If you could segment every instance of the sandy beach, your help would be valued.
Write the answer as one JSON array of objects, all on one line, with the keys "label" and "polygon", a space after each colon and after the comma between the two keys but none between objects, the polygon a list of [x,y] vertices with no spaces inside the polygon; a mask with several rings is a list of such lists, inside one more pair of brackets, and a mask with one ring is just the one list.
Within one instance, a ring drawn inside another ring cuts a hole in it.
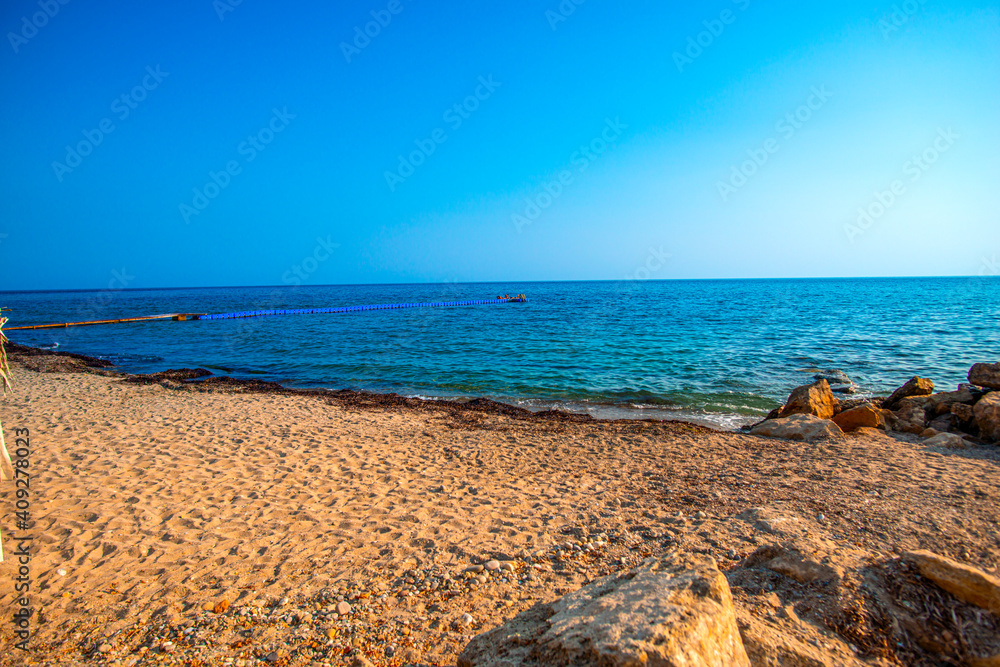
[{"label": "sandy beach", "polygon": [[[938,664],[920,642],[895,641],[871,591],[915,589],[910,598],[917,619],[926,596],[897,559],[905,550],[928,549],[995,574],[1000,563],[1000,448],[980,445],[958,450],[927,447],[915,436],[869,430],[814,445],[718,431],[680,423],[587,421],[508,409],[487,403],[467,407],[402,399],[366,399],[344,393],[288,394],[221,382],[199,385],[158,378],[133,383],[100,369],[30,370],[14,359],[15,390],[0,405],[4,429],[30,428],[34,552],[30,564],[35,609],[30,652],[15,651],[12,623],[0,624],[1,664],[312,664],[451,665],[472,637],[527,609],[653,556],[675,551],[711,555],[728,574],[743,626],[764,636],[769,628],[794,637],[823,664]],[[761,579],[738,567],[748,555],[773,542],[793,543],[842,573],[836,586]],[[996,618],[952,601],[927,618],[928,628],[983,651],[996,647]],[[8,481],[0,494],[7,561],[0,565],[0,608],[7,620],[15,598],[10,550],[15,488]]]}]

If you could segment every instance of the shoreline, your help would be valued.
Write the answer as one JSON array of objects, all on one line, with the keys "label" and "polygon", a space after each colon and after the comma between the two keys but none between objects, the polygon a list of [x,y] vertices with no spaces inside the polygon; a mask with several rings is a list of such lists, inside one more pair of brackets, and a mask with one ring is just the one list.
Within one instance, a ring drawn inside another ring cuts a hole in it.
[{"label": "shoreline", "polygon": [[343,389],[309,388],[288,387],[277,382],[220,376],[207,369],[170,369],[148,374],[133,374],[118,370],[112,362],[81,354],[42,349],[11,342],[6,345],[9,358],[13,361],[24,364],[28,359],[27,367],[52,372],[73,372],[92,373],[119,378],[125,382],[142,385],[161,384],[169,388],[192,391],[263,394],[291,396],[306,396],[330,401],[342,407],[452,411],[457,414],[474,413],[485,415],[502,415],[516,419],[564,422],[623,423],[677,423],[703,428],[711,431],[728,432],[705,424],[677,419],[602,419],[586,414],[553,409],[535,411],[483,397],[475,397],[464,400],[456,399],[405,396],[394,393],[382,393]]},{"label": "shoreline", "polygon": [[[0,664],[219,664],[234,667],[321,665],[454,665],[471,639],[597,580],[670,555],[711,558],[729,583],[744,644],[758,666],[781,655],[808,664],[923,666],[1000,653],[1000,618],[952,598],[907,568],[905,553],[927,549],[996,576],[1000,575],[1000,447],[970,443],[962,449],[933,446],[917,435],[864,429],[817,442],[781,440],[675,422],[583,419],[556,413],[542,416],[486,400],[472,405],[348,392],[289,390],[273,383],[218,381],[199,387],[199,371],[124,377],[99,360],[47,351],[14,350],[14,389],[0,405],[4,429],[30,428],[32,459],[32,583],[37,609],[27,656],[0,652]],[[14,609],[13,561],[0,563],[0,613]],[[8,523],[16,510],[12,485],[0,490],[0,514]],[[766,563],[783,553],[811,574]],[[0,625],[0,646],[14,645],[12,625]],[[931,643],[946,632],[964,642],[953,647]]]}]

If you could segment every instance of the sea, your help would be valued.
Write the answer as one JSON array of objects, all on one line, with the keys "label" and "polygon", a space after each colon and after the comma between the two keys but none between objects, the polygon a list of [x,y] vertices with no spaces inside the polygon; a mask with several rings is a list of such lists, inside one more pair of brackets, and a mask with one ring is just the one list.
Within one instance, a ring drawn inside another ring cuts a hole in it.
[{"label": "sea", "polygon": [[491,299],[499,295],[527,294],[528,302],[497,305],[423,308],[176,322],[169,321],[7,332],[13,342],[99,357],[132,374],[178,368],[205,368],[218,375],[269,380],[293,387],[324,387],[457,400],[485,397],[533,410],[560,409],[604,418],[684,420],[730,430],[755,421],[782,402],[794,387],[812,382],[815,375],[837,369],[851,378],[853,397],[885,394],[915,375],[931,378],[944,390],[963,382],[972,363],[1000,360],[1000,278],[967,278],[918,278],[477,283],[152,289],[136,290],[0,292],[0,306],[10,309],[7,327],[183,312],[216,314],[241,311]]}]

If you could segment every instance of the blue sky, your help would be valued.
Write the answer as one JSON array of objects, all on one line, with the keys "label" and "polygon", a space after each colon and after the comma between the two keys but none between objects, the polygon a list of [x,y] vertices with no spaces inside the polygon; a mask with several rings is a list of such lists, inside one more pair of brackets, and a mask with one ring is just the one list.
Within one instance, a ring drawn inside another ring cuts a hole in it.
[{"label": "blue sky", "polygon": [[15,0],[0,9],[3,158],[0,168],[0,289],[101,288],[124,269],[129,287],[467,281],[921,275],[973,275],[1000,252],[1000,7],[998,3],[946,1],[800,3],[747,0],[680,3],[537,1],[463,4],[410,0],[335,3],[185,0],[169,4]]}]

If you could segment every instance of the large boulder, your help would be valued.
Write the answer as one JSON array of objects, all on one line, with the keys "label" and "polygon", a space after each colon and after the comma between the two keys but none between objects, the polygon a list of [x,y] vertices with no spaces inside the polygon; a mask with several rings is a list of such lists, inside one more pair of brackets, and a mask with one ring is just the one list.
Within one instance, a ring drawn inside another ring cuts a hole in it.
[{"label": "large boulder", "polygon": [[1000,442],[1000,392],[992,392],[981,399],[974,407],[975,422],[979,430],[980,438],[988,442]]},{"label": "large boulder", "polygon": [[886,421],[881,411],[868,404],[848,410],[844,411],[834,416],[832,421],[838,425],[843,431],[847,432],[856,430],[860,428],[871,428],[886,429]]},{"label": "large boulder", "polygon": [[968,378],[971,384],[995,390],[1000,390],[1000,363],[976,363],[969,371]]},{"label": "large boulder", "polygon": [[750,663],[741,641],[728,582],[710,558],[669,556],[661,559],[650,559],[635,569],[603,578],[550,604],[540,604],[519,615],[506,624],[474,638],[458,658],[459,667],[484,667],[601,665],[607,667],[650,665],[671,666],[724,666],[749,667]]},{"label": "large boulder", "polygon": [[751,430],[751,434],[790,440],[813,442],[823,439],[843,437],[843,431],[837,424],[830,420],[821,418],[808,414],[797,414],[784,418],[769,420],[757,425]]},{"label": "large boulder", "polygon": [[779,419],[798,414],[813,415],[822,419],[830,419],[838,412],[838,402],[833,395],[828,381],[824,379],[811,384],[799,387],[793,390],[784,407],[779,414]]},{"label": "large boulder", "polygon": [[901,387],[894,391],[887,400],[883,403],[883,407],[894,411],[901,400],[915,396],[926,396],[934,393],[934,384],[932,380],[918,377],[913,377]]},{"label": "large boulder", "polygon": [[917,568],[921,575],[930,580],[959,599],[991,612],[1000,617],[1000,579],[978,569],[928,551],[916,551],[903,553],[903,560]]}]

